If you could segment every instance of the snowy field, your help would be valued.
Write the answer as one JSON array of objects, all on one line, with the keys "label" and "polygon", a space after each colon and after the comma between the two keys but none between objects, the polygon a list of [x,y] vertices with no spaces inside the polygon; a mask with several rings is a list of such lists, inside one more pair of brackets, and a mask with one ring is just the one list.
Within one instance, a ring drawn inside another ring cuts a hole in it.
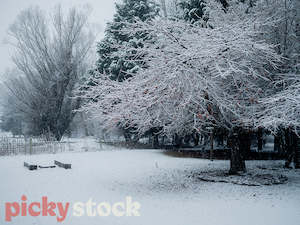
[{"label": "snowy field", "polygon": [[[202,225],[294,225],[298,225],[300,220],[300,171],[281,170],[289,179],[288,184],[256,187],[242,186],[232,184],[203,182],[189,176],[193,173],[209,170],[222,169],[227,170],[229,166],[229,161],[212,161],[188,158],[175,158],[164,155],[161,151],[147,150],[139,150],[109,149],[104,147],[102,151],[88,152],[76,152],[41,155],[0,157],[0,200],[1,204],[0,213],[0,224],[44,225],[56,224],[56,217],[24,217],[20,216],[13,218],[11,222],[5,222],[5,202],[15,202],[21,203],[21,195],[26,195],[28,204],[35,201],[42,202],[42,196],[48,196],[48,201],[61,202],[70,202],[71,205],[66,218],[61,224],[84,225]],[[72,204],[76,202],[86,202],[90,199],[97,203],[104,202],[117,202],[124,201],[127,196],[131,196],[133,200],[141,203],[140,217],[117,217],[113,216],[105,217],[78,217],[72,216]],[[24,161],[42,165],[53,164],[53,159],[67,163],[72,163],[72,170],[66,170],[61,168],[47,169],[40,169],[36,171],[29,171],[22,166]],[[270,167],[271,165],[279,167],[283,162],[251,161],[246,164],[251,171],[260,166]]]}]

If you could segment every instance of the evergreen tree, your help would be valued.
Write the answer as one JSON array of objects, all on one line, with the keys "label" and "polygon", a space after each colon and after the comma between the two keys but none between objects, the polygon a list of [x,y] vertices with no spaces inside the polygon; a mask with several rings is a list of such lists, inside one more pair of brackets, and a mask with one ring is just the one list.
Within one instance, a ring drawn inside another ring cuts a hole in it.
[{"label": "evergreen tree", "polygon": [[[131,55],[135,55],[134,49],[143,48],[143,43],[148,37],[146,33],[133,34],[135,35],[121,33],[121,30],[124,30],[129,23],[134,23],[136,19],[144,21],[151,20],[155,18],[158,15],[159,11],[158,5],[152,0],[123,0],[123,2],[116,5],[116,14],[115,14],[112,22],[108,23],[106,28],[105,37],[97,46],[97,52],[99,56],[97,63],[97,70],[100,74],[104,73],[110,75],[110,78],[114,80],[122,81],[133,75],[143,64],[142,60],[138,58],[134,61],[132,60]],[[115,46],[126,47],[131,46],[131,52],[125,51]]]},{"label": "evergreen tree", "polygon": [[205,9],[205,1],[203,0],[182,0],[179,2],[179,6],[183,11],[183,19],[192,23],[194,23],[198,21],[203,18]]},{"label": "evergreen tree", "polygon": [[[186,21],[193,23],[193,24],[201,20],[207,22],[209,18],[207,17],[209,16],[207,12],[206,14],[206,10],[207,0],[180,0],[178,4],[179,7],[182,11],[182,13],[180,17]],[[228,0],[219,0],[217,1],[221,4],[225,11],[226,9],[229,5],[227,1]],[[247,1],[245,0],[240,0],[243,1]]]}]

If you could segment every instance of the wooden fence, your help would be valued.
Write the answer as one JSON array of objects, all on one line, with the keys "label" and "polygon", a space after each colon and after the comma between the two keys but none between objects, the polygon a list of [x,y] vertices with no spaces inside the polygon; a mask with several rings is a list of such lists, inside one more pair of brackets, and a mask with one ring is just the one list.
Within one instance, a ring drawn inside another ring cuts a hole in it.
[{"label": "wooden fence", "polygon": [[38,138],[14,137],[7,137],[3,136],[5,137],[0,137],[0,156],[13,155],[23,154],[26,155],[45,153],[50,153],[63,152],[69,150],[68,148],[68,144],[64,142],[55,141],[53,140],[49,141],[42,138]]}]

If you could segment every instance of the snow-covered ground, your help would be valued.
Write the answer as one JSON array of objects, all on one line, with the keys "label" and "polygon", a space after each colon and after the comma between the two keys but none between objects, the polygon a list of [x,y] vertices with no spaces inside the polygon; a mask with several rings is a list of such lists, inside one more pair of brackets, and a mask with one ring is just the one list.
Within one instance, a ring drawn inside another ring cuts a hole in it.
[{"label": "snow-covered ground", "polygon": [[[188,175],[208,170],[228,169],[229,161],[215,161],[187,158],[175,158],[164,155],[161,151],[149,150],[135,150],[115,149],[111,147],[103,146],[103,150],[91,152],[76,152],[41,155],[0,157],[0,224],[45,225],[56,224],[56,219],[52,217],[13,217],[11,223],[5,222],[5,202],[15,202],[21,203],[21,196],[26,195],[28,204],[35,201],[42,202],[42,196],[47,196],[49,201],[71,203],[66,220],[61,224],[84,225],[176,225],[263,225],[298,225],[300,220],[300,171],[281,170],[289,179],[288,184],[268,186],[253,187],[222,183],[211,183],[200,181]],[[86,202],[90,199],[97,203],[104,202],[117,202],[124,201],[127,196],[131,196],[133,200],[141,204],[140,217],[117,217],[113,216],[105,217],[73,217],[72,204],[76,202]],[[41,165],[48,165],[53,164],[53,159],[67,163],[72,163],[72,170],[67,170],[59,168],[30,171],[23,167],[23,162],[27,161]],[[246,163],[250,170],[260,166],[268,167],[272,165],[277,167],[284,162],[278,161],[254,161]]]}]

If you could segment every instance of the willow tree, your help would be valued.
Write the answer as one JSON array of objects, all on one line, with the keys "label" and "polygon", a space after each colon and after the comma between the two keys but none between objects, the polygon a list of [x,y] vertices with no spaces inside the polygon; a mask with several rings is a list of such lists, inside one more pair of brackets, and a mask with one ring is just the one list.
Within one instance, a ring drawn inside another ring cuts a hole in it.
[{"label": "willow tree", "polygon": [[10,104],[15,104],[17,109],[29,126],[31,133],[36,135],[50,133],[54,135],[57,140],[60,140],[65,132],[68,128],[75,114],[74,109],[78,109],[80,105],[80,98],[72,98],[74,89],[76,86],[80,77],[85,74],[88,67],[88,60],[89,50],[94,41],[94,36],[88,23],[88,18],[89,10],[72,8],[65,14],[59,5],[54,10],[50,16],[37,7],[31,7],[21,12],[9,29],[9,34],[12,38],[12,44],[15,49],[15,53],[13,57],[13,61],[20,75],[11,77],[6,83],[13,101]]}]

